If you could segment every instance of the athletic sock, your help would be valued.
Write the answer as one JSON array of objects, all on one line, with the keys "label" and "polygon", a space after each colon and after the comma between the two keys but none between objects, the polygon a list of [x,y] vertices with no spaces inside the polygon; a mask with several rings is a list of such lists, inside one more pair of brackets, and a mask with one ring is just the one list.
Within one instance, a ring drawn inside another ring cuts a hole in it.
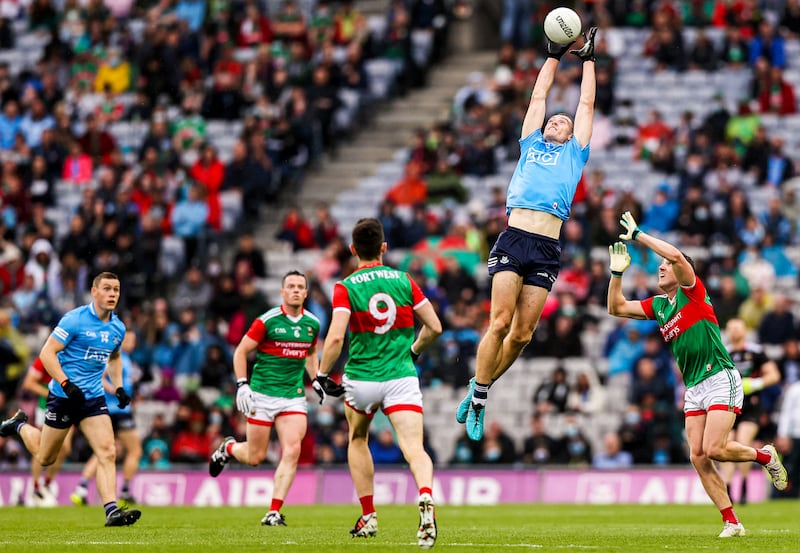
[{"label": "athletic sock", "polygon": [[432,489],[429,487],[421,487],[419,490],[419,494],[421,495],[425,494],[432,495]]},{"label": "athletic sock", "polygon": [[122,493],[124,494],[128,494],[129,492],[129,481],[125,480],[123,483],[122,488]]},{"label": "athletic sock", "polygon": [[27,423],[26,421],[21,421],[17,422],[14,428],[14,432],[18,435],[21,428],[24,424],[28,424]]},{"label": "athletic sock", "polygon": [[232,452],[233,446],[237,443],[232,441],[226,445],[225,450],[225,454],[229,457],[233,457],[233,450]]},{"label": "athletic sock", "polygon": [[104,506],[105,513],[107,517],[114,511],[118,509],[118,506],[116,501],[111,501],[113,502],[106,503]]},{"label": "athletic sock", "polygon": [[35,479],[33,483],[34,490],[39,490],[40,488],[40,484],[39,479]]},{"label": "athletic sock", "polygon": [[733,524],[739,524],[739,521],[735,513],[734,514],[733,506],[731,506],[721,510],[720,511],[722,515],[723,522],[729,522]]},{"label": "athletic sock", "polygon": [[79,487],[85,488],[88,489],[89,485],[89,480],[82,477],[79,483]]},{"label": "athletic sock", "polygon": [[271,501],[270,510],[270,511],[274,511],[279,512],[284,502],[282,499],[273,498]]},{"label": "athletic sock", "polygon": [[365,516],[375,512],[373,500],[373,495],[367,495],[359,498],[362,508],[362,516]]},{"label": "athletic sock", "polygon": [[755,461],[762,466],[768,464],[772,459],[771,454],[763,450],[759,449],[755,449],[756,457]]},{"label": "athletic sock", "polygon": [[476,382],[472,398],[472,403],[480,405],[485,405],[488,397],[489,384],[481,384]]}]

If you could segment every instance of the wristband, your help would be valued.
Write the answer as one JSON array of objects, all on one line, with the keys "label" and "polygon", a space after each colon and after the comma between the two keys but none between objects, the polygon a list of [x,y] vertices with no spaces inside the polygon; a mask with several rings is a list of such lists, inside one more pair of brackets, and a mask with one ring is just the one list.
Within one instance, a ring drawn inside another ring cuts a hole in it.
[{"label": "wristband", "polygon": [[611,273],[612,277],[619,278],[620,278],[623,276],[623,272],[617,271],[613,271],[612,269]]},{"label": "wristband", "polygon": [[413,344],[409,349],[413,355],[420,355],[420,354],[416,352],[413,348]]},{"label": "wristband", "polygon": [[328,374],[324,374],[320,372],[318,372],[316,378],[328,378]]},{"label": "wristband", "polygon": [[69,382],[69,379],[67,378],[65,378],[60,384],[61,387],[63,388],[65,384]]},{"label": "wristband", "polygon": [[247,379],[245,378],[241,378],[237,380],[237,389],[241,387],[242,386],[247,384]]},{"label": "wristband", "polygon": [[633,232],[632,235],[632,240],[636,240],[639,234],[641,234],[642,231],[637,227]]},{"label": "wristband", "polygon": [[760,391],[764,388],[763,378],[743,378],[742,381],[744,394],[747,395]]}]

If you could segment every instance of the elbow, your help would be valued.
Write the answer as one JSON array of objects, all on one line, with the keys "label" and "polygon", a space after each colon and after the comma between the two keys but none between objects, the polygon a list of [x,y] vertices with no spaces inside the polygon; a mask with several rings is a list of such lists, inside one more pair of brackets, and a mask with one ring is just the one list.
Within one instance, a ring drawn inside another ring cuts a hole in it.
[{"label": "elbow", "polygon": [[437,322],[434,326],[430,326],[429,329],[431,333],[435,339],[439,337],[443,332],[443,328],[441,322],[437,321]]}]

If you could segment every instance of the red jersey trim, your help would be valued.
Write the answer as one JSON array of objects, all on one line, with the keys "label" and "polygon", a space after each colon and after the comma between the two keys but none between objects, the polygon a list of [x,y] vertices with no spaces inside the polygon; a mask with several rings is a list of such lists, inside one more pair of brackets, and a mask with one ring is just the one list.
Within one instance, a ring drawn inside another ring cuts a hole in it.
[{"label": "red jersey trim", "polygon": [[655,313],[652,306],[653,302],[653,296],[644,300],[640,301],[640,304],[647,318],[652,320],[655,319]]}]

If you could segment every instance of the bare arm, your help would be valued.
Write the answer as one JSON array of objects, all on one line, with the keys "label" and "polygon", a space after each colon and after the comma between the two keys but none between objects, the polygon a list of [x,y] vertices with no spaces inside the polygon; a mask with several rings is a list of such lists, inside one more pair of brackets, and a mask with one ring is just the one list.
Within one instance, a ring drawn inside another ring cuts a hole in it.
[{"label": "bare arm", "polygon": [[529,106],[523,124],[521,137],[525,138],[537,129],[541,128],[546,114],[546,99],[553,84],[557,68],[559,61],[554,58],[548,57],[542,66],[533,89]]},{"label": "bare arm", "polygon": [[328,375],[336,361],[340,356],[343,346],[350,319],[350,312],[342,309],[334,310],[323,348],[322,356],[320,364],[318,368],[318,374]]},{"label": "bare arm", "polygon": [[256,348],[258,344],[257,342],[248,336],[244,336],[234,351],[233,360],[233,366],[236,379],[239,380],[247,378],[247,355]]},{"label": "bare arm", "polygon": [[622,291],[622,276],[618,277],[612,276],[610,279],[607,296],[607,305],[609,314],[620,317],[634,319],[646,319],[647,317],[640,301],[631,301],[626,299]]},{"label": "bare arm", "polygon": [[696,280],[694,271],[691,265],[686,259],[682,252],[672,245],[660,239],[654,237],[640,230],[635,239],[638,242],[649,248],[655,253],[667,260],[667,262],[671,264],[676,277],[680,285],[690,287],[694,285]]},{"label": "bare arm", "polygon": [[427,301],[415,310],[415,314],[423,324],[423,326],[417,338],[411,347],[413,351],[419,354],[423,352],[430,347],[435,340],[442,334],[442,325],[430,301]]},{"label": "bare arm", "polygon": [[40,379],[38,371],[28,370],[22,384],[22,389],[42,397],[47,397],[49,393],[47,386],[43,385]]},{"label": "bare arm", "polygon": [[56,355],[66,347],[56,339],[50,336],[45,343],[41,351],[39,356],[47,372],[57,383],[62,384],[67,378]]},{"label": "bare arm", "polygon": [[106,369],[114,392],[118,388],[123,387],[122,374],[122,364],[120,352],[116,351],[111,354],[108,360],[107,369]]},{"label": "bare arm", "polygon": [[318,349],[316,344],[310,348],[307,353],[305,368],[307,373],[312,381],[316,378],[319,368],[319,364]]},{"label": "bare arm", "polygon": [[781,381],[781,377],[779,369],[777,365],[774,361],[770,360],[761,366],[761,377],[765,388],[777,384]]},{"label": "bare arm", "polygon": [[581,92],[578,106],[576,111],[574,123],[574,135],[581,147],[585,147],[590,141],[593,128],[594,110],[596,91],[595,61],[585,61],[583,64],[583,71],[581,85]]}]

